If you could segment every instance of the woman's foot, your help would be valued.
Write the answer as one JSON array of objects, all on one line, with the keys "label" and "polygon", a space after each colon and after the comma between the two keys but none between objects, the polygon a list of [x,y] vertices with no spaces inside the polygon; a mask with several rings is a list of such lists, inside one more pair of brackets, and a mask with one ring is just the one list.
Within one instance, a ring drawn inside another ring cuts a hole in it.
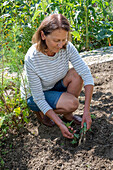
[{"label": "woman's foot", "polygon": [[52,127],[56,124],[49,118],[49,117],[45,115],[41,112],[38,112],[34,111],[34,112],[37,116],[39,122],[47,126]]}]

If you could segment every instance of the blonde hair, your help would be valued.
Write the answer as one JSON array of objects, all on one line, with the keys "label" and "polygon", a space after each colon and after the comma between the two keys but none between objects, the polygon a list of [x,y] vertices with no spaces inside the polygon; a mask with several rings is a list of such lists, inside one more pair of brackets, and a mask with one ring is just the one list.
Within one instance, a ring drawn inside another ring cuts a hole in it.
[{"label": "blonde hair", "polygon": [[[69,42],[70,35],[71,34],[69,34],[71,30],[70,29],[70,25],[66,17],[61,14],[54,14],[47,16],[42,22],[35,33],[32,38],[32,43],[34,43],[32,44],[37,43],[36,48],[38,51],[42,52],[46,51],[44,50],[48,48],[47,47],[45,40],[42,40],[41,35],[41,31],[43,31],[45,35],[46,36],[52,33],[54,30],[59,29],[63,29],[67,31],[68,33],[68,39],[67,39]],[[66,43],[63,47],[65,49],[66,47]]]}]

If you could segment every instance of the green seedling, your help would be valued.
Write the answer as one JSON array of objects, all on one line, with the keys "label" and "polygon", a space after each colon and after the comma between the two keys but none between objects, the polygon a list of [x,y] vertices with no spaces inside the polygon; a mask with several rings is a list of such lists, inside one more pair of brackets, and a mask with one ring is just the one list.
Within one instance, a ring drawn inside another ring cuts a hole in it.
[{"label": "green seedling", "polygon": [[76,134],[75,132],[74,137],[74,138],[71,142],[71,144],[76,144],[78,139],[79,139],[79,134]]},{"label": "green seedling", "polygon": [[109,135],[112,136],[113,136],[113,132]]},{"label": "green seedling", "polygon": [[[91,128],[88,130],[87,129],[87,125],[85,121],[83,128],[81,128],[80,133],[81,134],[76,133],[72,134],[74,135],[73,141],[72,139],[71,144],[76,144],[78,141],[79,140],[78,146],[79,145],[80,145],[83,140],[83,143],[87,142],[86,141],[86,132],[88,131],[92,131]],[[64,121],[64,123],[67,128],[69,128],[73,122],[73,120],[69,123],[70,122],[65,123]],[[70,132],[73,133],[73,130],[69,129]],[[94,116],[93,114],[92,116]]]},{"label": "green seedling", "polygon": [[68,123],[63,122],[67,128],[68,127],[71,126],[73,122],[73,120],[70,122],[66,122]]},{"label": "green seedling", "polygon": [[[79,134],[74,133],[74,135],[73,133],[74,137],[72,141],[71,140],[71,144],[76,144],[77,143],[77,139],[79,139]],[[70,122],[65,123],[64,121],[64,124],[67,125],[65,126],[69,128],[69,125],[70,127],[73,122],[73,120],[69,123]],[[68,130],[72,133],[74,132],[70,129]]]},{"label": "green seedling", "polygon": [[111,120],[112,116],[113,116],[113,112],[112,112],[109,117],[108,119]]},{"label": "green seedling", "polygon": [[70,132],[72,133],[74,132],[70,129],[69,128],[72,124],[73,123],[73,119],[71,122],[66,122],[68,123],[63,122],[67,128],[68,128]]},{"label": "green seedling", "polygon": [[64,143],[61,143],[61,146],[64,146]]},{"label": "green seedling", "polygon": [[4,161],[0,156],[0,167],[3,167],[5,162]]},{"label": "green seedling", "polygon": [[91,115],[91,119],[94,119],[92,120],[96,119],[96,115],[92,114]]},{"label": "green seedling", "polygon": [[91,128],[88,130],[87,131],[87,126],[86,122],[85,122],[83,127],[80,132],[80,133],[79,146],[81,143],[83,139],[83,143],[87,142],[86,141],[86,132],[88,131],[92,131]]},{"label": "green seedling", "polygon": [[79,146],[81,143],[83,139],[83,143],[85,143],[86,139],[87,124],[85,122],[84,125],[80,132],[80,133]]}]

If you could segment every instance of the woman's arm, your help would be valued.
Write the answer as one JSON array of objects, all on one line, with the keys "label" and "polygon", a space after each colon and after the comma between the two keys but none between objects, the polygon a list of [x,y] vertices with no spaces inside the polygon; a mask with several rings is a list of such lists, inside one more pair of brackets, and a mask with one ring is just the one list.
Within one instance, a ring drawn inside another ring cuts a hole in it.
[{"label": "woman's arm", "polygon": [[86,85],[85,88],[85,103],[83,116],[81,126],[82,128],[85,121],[87,124],[87,129],[90,129],[92,121],[91,119],[90,112],[90,104],[92,96],[93,90],[93,85]]},{"label": "woman's arm", "polygon": [[35,102],[42,112],[48,116],[49,118],[53,120],[60,129],[62,133],[62,134],[64,137],[72,139],[73,138],[73,134],[69,132],[68,128],[66,127],[62,121],[58,116],[53,110],[47,102],[46,102],[42,88],[41,82],[40,79],[35,72],[34,67],[32,62],[29,58],[30,61],[26,62],[26,70],[29,83],[29,84],[31,91],[33,97]]},{"label": "woman's arm", "polygon": [[92,96],[93,91],[93,87],[94,83],[93,78],[91,74],[90,70],[88,66],[83,60],[80,56],[78,52],[75,48],[70,42],[68,46],[68,47],[70,55],[70,60],[77,73],[81,76],[84,82],[85,92],[85,103],[83,116],[82,121],[81,127],[82,125],[82,128],[85,121],[87,124],[87,128],[88,130],[91,126],[92,120],[91,121],[90,110],[90,104]]},{"label": "woman's arm", "polygon": [[[52,110],[47,111],[46,115],[55,122],[58,127],[59,127],[61,131],[63,136],[67,138],[72,139],[74,137],[72,133],[70,133],[68,129],[64,124],[62,121],[55,112],[51,109]],[[71,129],[72,131],[73,129],[74,128]],[[73,132],[74,132],[75,131],[73,131]]]},{"label": "woman's arm", "polygon": [[25,61],[25,67],[26,73],[28,80],[29,85],[31,92],[31,96],[32,94],[33,99],[41,111],[45,114],[48,110],[52,109],[52,107],[46,102],[42,87],[42,84],[40,79],[35,70],[35,67],[33,62],[29,57],[28,60]]}]

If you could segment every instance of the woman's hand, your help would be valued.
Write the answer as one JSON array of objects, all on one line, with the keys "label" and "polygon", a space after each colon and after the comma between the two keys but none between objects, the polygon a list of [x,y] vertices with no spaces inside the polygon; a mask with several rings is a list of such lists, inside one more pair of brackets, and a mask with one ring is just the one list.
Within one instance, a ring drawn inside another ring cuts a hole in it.
[{"label": "woman's hand", "polygon": [[84,122],[86,122],[87,126],[87,130],[91,128],[92,120],[90,114],[90,112],[85,112],[85,110],[82,118],[81,128],[83,128]]},{"label": "woman's hand", "polygon": [[[77,131],[73,130],[73,129],[70,125],[68,128],[65,126],[63,122],[53,110],[51,110],[53,109],[49,110],[46,114],[49,118],[53,120],[60,129],[62,133],[63,136],[70,139],[74,138],[74,135],[73,134]],[[74,133],[69,132],[69,128],[70,130]]]},{"label": "woman's hand", "polygon": [[[63,121],[59,126],[59,127],[61,131],[63,136],[70,139],[74,138],[74,135],[73,134],[77,131],[73,130],[74,129],[73,128],[69,126],[68,129],[63,123]],[[73,133],[69,132],[69,128],[72,132],[73,131]]]},{"label": "woman's hand", "polygon": [[91,118],[90,113],[89,109],[90,111],[90,105],[93,91],[93,85],[86,85],[85,88],[85,103],[83,116],[81,126],[82,129],[83,127],[84,122],[86,122],[87,126],[87,130],[90,129],[92,121]]}]

